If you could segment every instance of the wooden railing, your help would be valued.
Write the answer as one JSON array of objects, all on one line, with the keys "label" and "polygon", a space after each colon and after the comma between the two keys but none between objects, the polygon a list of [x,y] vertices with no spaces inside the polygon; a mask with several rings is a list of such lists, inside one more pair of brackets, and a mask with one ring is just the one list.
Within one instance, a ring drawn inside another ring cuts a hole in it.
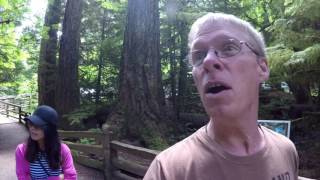
[{"label": "wooden railing", "polygon": [[[105,157],[103,144],[102,146],[101,142],[104,140],[104,134],[100,132],[78,131],[65,131],[59,130],[59,134],[62,139],[65,139],[64,143],[68,145],[72,151],[73,156],[76,162],[94,168],[101,170],[104,170],[103,161],[100,161]],[[88,145],[89,144],[74,143],[69,140],[75,139],[76,138],[92,138],[95,140],[96,144],[92,144]],[[93,157],[101,157],[99,158],[93,159],[95,158]]]},{"label": "wooden railing", "polygon": [[111,170],[114,177],[116,179],[137,180],[142,179],[146,172],[150,164],[155,157],[159,152],[157,151],[152,150],[131,145],[123,143],[116,141],[112,141],[110,145],[111,152],[110,156],[111,162]]},{"label": "wooden railing", "polygon": [[[148,168],[151,162],[159,152],[152,150],[131,145],[127,144],[117,141],[110,141],[110,130],[108,125],[104,125],[102,132],[74,131],[65,131],[59,130],[59,135],[70,148],[72,152],[75,162],[90,167],[103,171],[107,180],[112,179],[135,180],[142,179]],[[73,143],[69,141],[77,138],[90,138],[94,139],[95,143],[88,145],[89,144]]]},{"label": "wooden railing", "polygon": [[29,115],[28,114],[28,113],[22,110],[22,107],[19,105],[14,104],[2,101],[0,101],[0,114],[2,114],[8,117],[14,118],[19,120],[20,123],[22,123],[23,118]]},{"label": "wooden railing", "polygon": [[28,94],[20,94],[22,95],[13,96],[15,95],[3,96],[0,97],[0,101],[9,103],[21,106],[24,109],[29,109],[29,108],[31,105],[31,100],[33,96],[34,95]]}]

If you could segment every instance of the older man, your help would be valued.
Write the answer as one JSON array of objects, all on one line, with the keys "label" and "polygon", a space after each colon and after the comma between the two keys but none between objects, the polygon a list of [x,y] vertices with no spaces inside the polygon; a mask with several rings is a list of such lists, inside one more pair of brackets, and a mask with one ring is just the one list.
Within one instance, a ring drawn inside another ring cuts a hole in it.
[{"label": "older man", "polygon": [[294,144],[285,137],[257,124],[259,97],[259,85],[269,77],[269,69],[267,63],[263,37],[249,23],[234,16],[220,13],[209,13],[196,21],[193,25],[189,34],[190,62],[193,67],[192,71],[193,77],[205,109],[210,118],[209,123],[187,138],[162,152],[154,159],[143,180],[296,180],[298,176],[298,157]]}]

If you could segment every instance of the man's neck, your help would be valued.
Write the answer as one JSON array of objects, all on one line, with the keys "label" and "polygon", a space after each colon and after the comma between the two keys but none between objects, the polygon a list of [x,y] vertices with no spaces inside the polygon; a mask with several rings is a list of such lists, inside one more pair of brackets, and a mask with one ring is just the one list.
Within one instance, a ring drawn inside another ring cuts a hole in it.
[{"label": "man's neck", "polygon": [[265,141],[262,130],[258,126],[256,120],[251,120],[251,122],[248,120],[229,121],[226,118],[225,121],[217,120],[211,118],[211,119],[207,127],[207,132],[211,139],[218,143],[225,151],[231,154],[239,156],[245,156],[253,154],[261,150],[265,145]]}]

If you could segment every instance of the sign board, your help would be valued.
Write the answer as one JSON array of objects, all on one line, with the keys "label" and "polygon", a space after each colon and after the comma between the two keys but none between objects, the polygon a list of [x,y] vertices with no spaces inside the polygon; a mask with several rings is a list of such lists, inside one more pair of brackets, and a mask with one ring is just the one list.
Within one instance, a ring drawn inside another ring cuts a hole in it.
[{"label": "sign board", "polygon": [[261,125],[270,129],[287,137],[290,138],[290,135],[291,121],[287,120],[258,120],[258,123]]}]

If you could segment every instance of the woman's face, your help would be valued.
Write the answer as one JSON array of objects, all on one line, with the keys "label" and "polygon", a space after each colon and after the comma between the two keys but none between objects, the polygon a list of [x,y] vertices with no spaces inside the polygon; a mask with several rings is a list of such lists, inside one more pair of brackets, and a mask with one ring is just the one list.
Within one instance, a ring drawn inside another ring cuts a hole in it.
[{"label": "woman's face", "polygon": [[44,133],[43,129],[38,126],[34,125],[31,121],[27,121],[27,127],[28,127],[31,139],[38,142],[44,140]]}]

